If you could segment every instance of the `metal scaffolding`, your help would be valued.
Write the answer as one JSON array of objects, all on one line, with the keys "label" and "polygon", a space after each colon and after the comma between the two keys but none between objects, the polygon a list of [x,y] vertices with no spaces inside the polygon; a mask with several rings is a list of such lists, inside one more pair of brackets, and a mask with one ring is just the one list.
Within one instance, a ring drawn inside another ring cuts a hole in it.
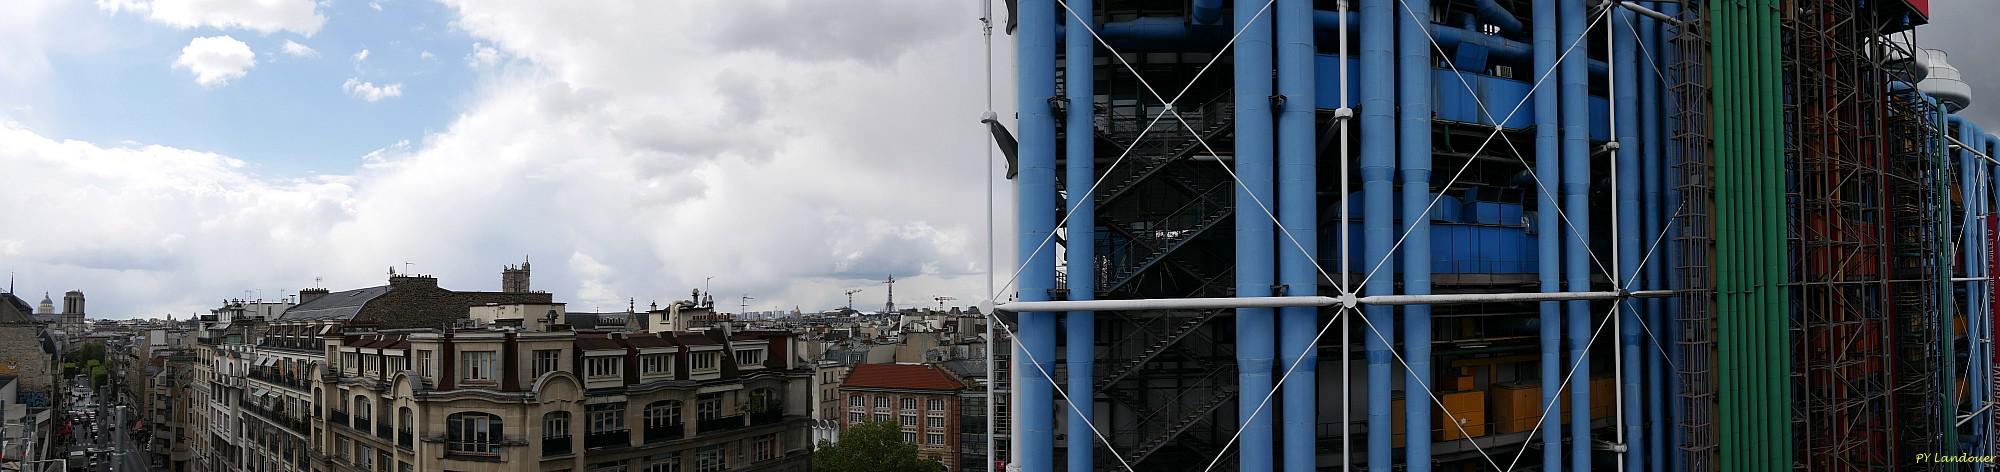
[{"label": "metal scaffolding", "polygon": [[1882,149],[1881,95],[1887,86],[1865,48],[1877,37],[1850,0],[1798,0],[1784,10],[1785,67],[1788,84],[1788,163],[1791,175],[1789,236],[1792,256],[1794,387],[1802,395],[1795,404],[1796,465],[1807,471],[1885,470],[1893,464],[1888,376],[1890,371],[1887,281],[1887,214],[1884,209],[1886,178]]},{"label": "metal scaffolding", "polygon": [[1674,272],[1684,296],[1679,300],[1680,310],[1673,313],[1677,335],[1674,342],[1683,357],[1677,368],[1678,406],[1683,412],[1675,433],[1682,471],[1704,472],[1718,470],[1717,385],[1714,370],[1716,365],[1715,276],[1712,266],[1714,238],[1714,164],[1711,149],[1709,113],[1708,24],[1704,2],[1686,2],[1680,11],[1681,26],[1672,40],[1679,53],[1676,61],[1669,65],[1672,94],[1676,104],[1674,139],[1681,149],[1681,159],[1675,163],[1678,179],[1676,186],[1683,210],[1676,222],[1674,240],[1681,250]]}]

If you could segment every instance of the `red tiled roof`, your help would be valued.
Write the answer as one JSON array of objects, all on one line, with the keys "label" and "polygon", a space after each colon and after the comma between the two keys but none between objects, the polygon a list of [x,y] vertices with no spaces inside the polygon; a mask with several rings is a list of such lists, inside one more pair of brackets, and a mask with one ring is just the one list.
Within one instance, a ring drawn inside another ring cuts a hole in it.
[{"label": "red tiled roof", "polygon": [[843,387],[956,391],[965,388],[963,384],[935,366],[918,364],[859,364],[854,366],[843,382]]}]

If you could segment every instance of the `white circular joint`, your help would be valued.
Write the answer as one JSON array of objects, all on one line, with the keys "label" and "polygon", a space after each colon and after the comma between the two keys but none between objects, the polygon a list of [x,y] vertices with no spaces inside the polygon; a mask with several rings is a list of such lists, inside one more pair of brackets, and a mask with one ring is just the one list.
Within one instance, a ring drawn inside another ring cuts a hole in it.
[{"label": "white circular joint", "polygon": [[1352,293],[1343,293],[1338,299],[1341,305],[1345,309],[1353,309],[1358,306],[1358,298]]},{"label": "white circular joint", "polygon": [[1621,146],[1619,142],[1615,140],[1609,141],[1604,145],[1604,149],[1609,150],[1617,150],[1621,148]]},{"label": "white circular joint", "polygon": [[982,123],[997,121],[997,114],[991,111],[987,111],[982,113],[981,118]]},{"label": "white circular joint", "polygon": [[1355,116],[1352,108],[1343,106],[1334,110],[1334,113],[1333,117],[1337,120],[1344,120],[1351,119]]}]

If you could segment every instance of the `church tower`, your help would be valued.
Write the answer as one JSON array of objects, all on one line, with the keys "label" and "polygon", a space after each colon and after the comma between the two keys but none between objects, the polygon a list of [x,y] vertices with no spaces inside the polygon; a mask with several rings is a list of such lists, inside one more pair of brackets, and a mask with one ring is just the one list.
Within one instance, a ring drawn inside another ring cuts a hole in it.
[{"label": "church tower", "polygon": [[526,293],[530,291],[530,264],[525,256],[523,263],[518,266],[510,265],[503,268],[501,287],[501,292],[516,293]]},{"label": "church tower", "polygon": [[66,293],[63,302],[63,309],[62,314],[66,315],[75,314],[80,315],[85,313],[85,296],[81,291],[73,290]]}]

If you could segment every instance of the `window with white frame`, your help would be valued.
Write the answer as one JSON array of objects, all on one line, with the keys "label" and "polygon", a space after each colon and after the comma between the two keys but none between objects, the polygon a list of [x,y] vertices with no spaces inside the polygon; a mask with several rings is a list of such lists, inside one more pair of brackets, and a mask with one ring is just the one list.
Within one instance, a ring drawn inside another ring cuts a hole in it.
[{"label": "window with white frame", "polygon": [[590,404],[586,408],[587,419],[589,423],[589,432],[593,434],[600,433],[625,431],[624,414],[625,405],[621,403]]},{"label": "window with white frame", "polygon": [[616,378],[622,374],[623,356],[597,356],[586,358],[586,364],[587,378],[593,379]]},{"label": "window with white frame", "polygon": [[902,432],[902,438],[903,442],[910,444],[917,444],[917,433],[909,431],[904,431],[906,432]]},{"label": "window with white frame", "polygon": [[697,401],[698,415],[698,419],[705,420],[717,418],[722,416],[722,399],[719,393],[707,393],[698,395]]},{"label": "window with white frame", "polygon": [[543,375],[552,372],[560,370],[560,364],[561,350],[557,349],[550,349],[548,350],[535,350],[533,353],[533,375],[538,378]]},{"label": "window with white frame", "polygon": [[900,426],[906,428],[913,428],[917,426],[917,416],[913,414],[904,414],[900,416]]},{"label": "window with white frame", "polygon": [[496,371],[496,353],[492,351],[463,351],[462,356],[463,371],[462,376],[465,381],[478,382],[489,382],[494,380]]},{"label": "window with white frame", "polygon": [[945,409],[945,401],[941,399],[929,399],[927,402],[927,410],[931,411],[932,413],[941,415]]},{"label": "window with white frame", "polygon": [[864,408],[866,404],[865,399],[863,395],[855,394],[850,397],[850,406],[856,408]]},{"label": "window with white frame", "polygon": [[543,421],[543,438],[562,438],[570,436],[570,414],[566,411],[553,411],[545,414]]},{"label": "window with white frame", "polygon": [[708,352],[697,352],[692,355],[690,370],[693,372],[702,372],[711,371],[719,369],[719,364],[720,352],[710,351]]},{"label": "window with white frame", "polygon": [[491,454],[499,453],[497,445],[502,434],[502,423],[499,417],[488,413],[472,412],[461,412],[447,416],[446,435],[447,450],[458,453]]},{"label": "window with white frame", "polygon": [[941,433],[928,433],[926,436],[925,444],[929,446],[941,446],[945,445],[945,435]]},{"label": "window with white frame", "polygon": [[754,461],[765,461],[777,458],[777,438],[775,434],[768,434],[753,439],[751,446],[752,450],[752,456]]},{"label": "window with white frame", "polygon": [[734,352],[735,360],[739,367],[762,367],[766,359],[765,349],[758,348],[756,349],[739,349]]},{"label": "window with white frame", "polygon": [[934,430],[943,430],[946,426],[946,418],[933,416],[926,419],[926,428]]},{"label": "window with white frame", "polygon": [[917,400],[914,398],[909,398],[908,397],[900,399],[900,406],[902,410],[909,411],[914,411],[917,406]]},{"label": "window with white frame", "polygon": [[651,456],[643,460],[646,464],[642,472],[682,472],[681,464],[682,460],[680,451],[670,453]]},{"label": "window with white frame", "polygon": [[858,425],[863,423],[866,421],[866,417],[865,413],[859,412],[851,412],[849,418],[849,423],[852,425]]},{"label": "window with white frame", "polygon": [[348,352],[342,354],[342,369],[351,373],[359,373],[361,368],[360,355],[354,352]]},{"label": "window with white frame", "polygon": [[647,376],[668,374],[671,373],[671,361],[670,354],[659,353],[657,354],[644,354],[640,356],[641,375]]},{"label": "window with white frame", "polygon": [[650,429],[672,427],[682,424],[681,415],[681,402],[677,400],[664,400],[650,403],[642,415],[645,426]]},{"label": "window with white frame", "polygon": [[728,469],[723,443],[698,447],[696,451],[696,460],[697,472],[720,472]]},{"label": "window with white frame", "polygon": [[363,470],[367,470],[371,467],[375,454],[373,448],[365,445],[358,445],[354,456],[356,465]]}]

